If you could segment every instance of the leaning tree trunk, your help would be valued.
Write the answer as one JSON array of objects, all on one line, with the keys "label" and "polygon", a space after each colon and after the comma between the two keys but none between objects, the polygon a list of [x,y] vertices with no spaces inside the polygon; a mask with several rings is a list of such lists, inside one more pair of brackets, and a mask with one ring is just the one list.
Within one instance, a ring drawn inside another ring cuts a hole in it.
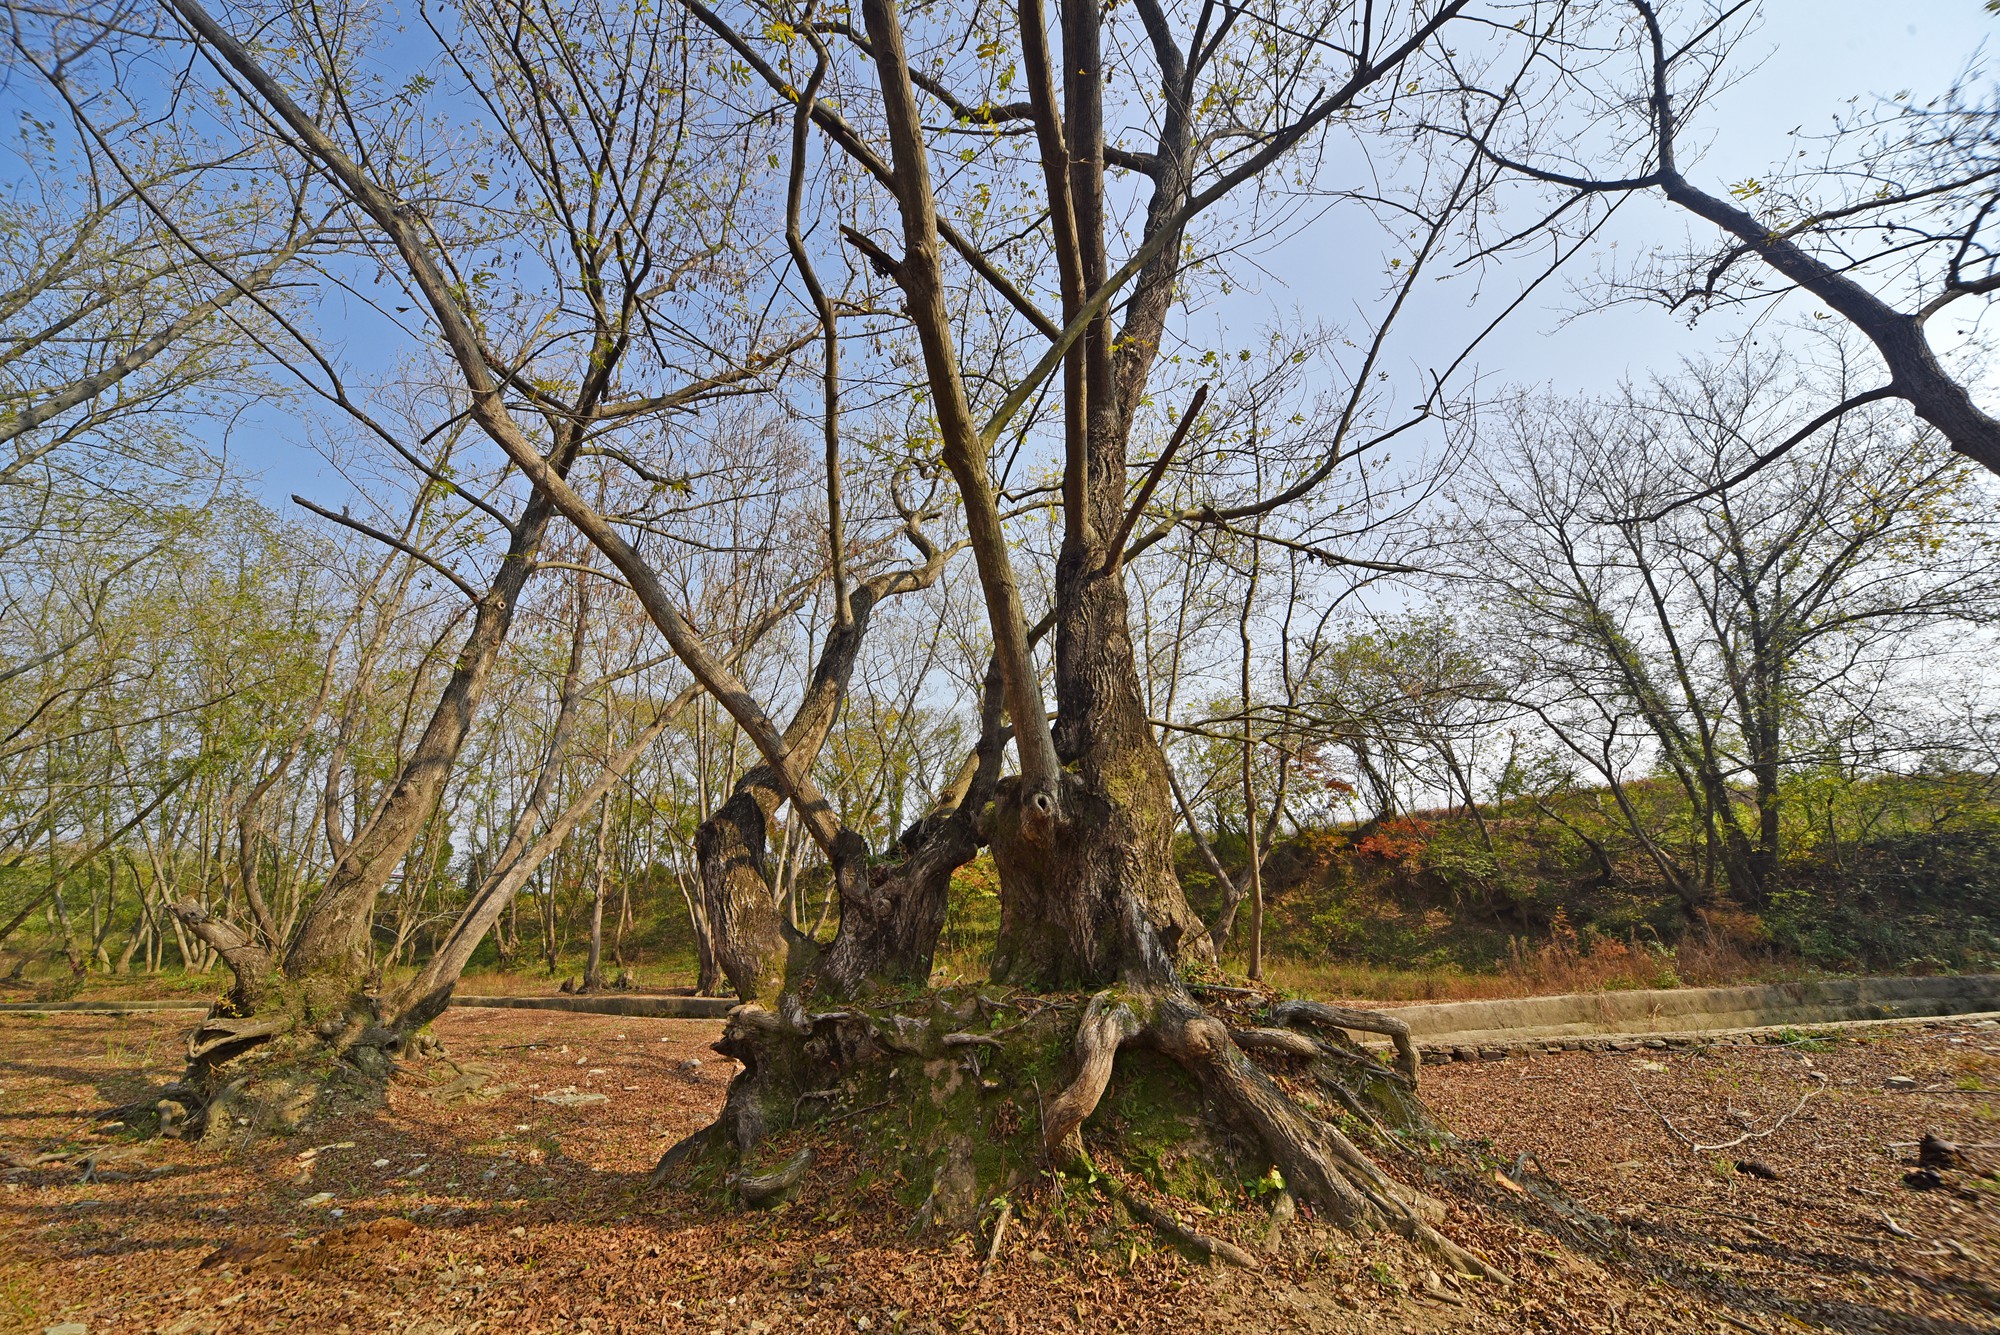
[{"label": "leaning tree trunk", "polygon": [[[608,800],[609,793],[699,695],[699,688],[691,685],[664,704],[648,727],[605,763],[594,781],[548,822],[531,844],[528,838],[546,795],[527,804],[501,857],[474,892],[472,900],[431,957],[415,976],[382,1003],[383,1016],[392,1027],[406,1032],[435,1018],[446,1008],[459,978],[487,934],[517,905],[519,893],[545,861],[559,849],[595,805]],[[551,786],[563,756],[552,748],[546,760],[542,777]]]},{"label": "leaning tree trunk", "polygon": [[[775,1005],[794,972],[808,965],[816,952],[813,943],[789,922],[780,898],[781,887],[767,861],[774,815],[787,798],[775,768],[766,762],[745,772],[729,797],[698,829],[695,842],[708,949],[732,989],[743,1000]],[[922,566],[884,573],[862,582],[849,593],[848,614],[831,627],[801,701],[780,739],[786,754],[805,767],[817,756],[838,717],[860,649],[876,609],[885,598],[929,587],[943,571],[944,555],[921,538],[913,523],[908,530],[925,558]],[[867,897],[866,848],[856,836],[831,858],[835,881],[849,880],[856,896]],[[841,896],[843,915],[848,911],[848,895]],[[922,951],[928,972],[929,946]]]},{"label": "leaning tree trunk", "polygon": [[[324,1088],[320,1080],[295,1071],[328,1052],[344,1060],[335,1071],[367,1081],[379,1080],[410,1034],[386,1023],[381,1001],[368,988],[370,935],[378,893],[429,822],[465,741],[554,509],[538,487],[515,523],[504,559],[477,607],[472,625],[426,728],[373,817],[342,849],[328,882],[283,949],[260,943],[191,901],[169,905],[177,925],[221,956],[233,973],[233,987],[189,1036],[187,1068],[169,1104],[182,1111],[171,1116],[217,1132],[241,1116],[255,1132],[303,1119]],[[255,1050],[261,1070],[240,1070],[235,1063]]]},{"label": "leaning tree trunk", "polygon": [[365,971],[374,906],[380,892],[428,822],[468,736],[472,720],[533,568],[535,555],[554,510],[544,493],[537,489],[515,525],[498,573],[479,601],[473,623],[426,728],[375,815],[349,843],[284,953],[284,971],[294,979],[324,978],[340,993]]}]

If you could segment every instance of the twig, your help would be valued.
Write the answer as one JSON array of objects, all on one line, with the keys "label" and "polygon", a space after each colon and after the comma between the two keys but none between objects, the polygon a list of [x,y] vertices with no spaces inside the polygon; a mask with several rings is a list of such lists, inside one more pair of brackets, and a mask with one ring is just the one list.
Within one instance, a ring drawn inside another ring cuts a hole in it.
[{"label": "twig", "polygon": [[1012,1201],[1003,1197],[1000,1211],[982,1264],[977,1287],[982,1292],[988,1281],[991,1269],[995,1264],[1003,1244],[1004,1236],[1012,1216]]},{"label": "twig", "polygon": [[941,1040],[943,1046],[950,1047],[980,1045],[1005,1046],[1000,1041],[1003,1037],[1024,1027],[1029,1021],[1024,1019],[1015,1023],[985,1034],[976,1034],[968,1032],[955,1032],[944,1035]]},{"label": "twig", "polygon": [[1724,1142],[1709,1144],[1700,1143],[1674,1125],[1670,1119],[1649,1102],[1635,1079],[1628,1078],[1634,1093],[1647,1110],[1653,1113],[1672,1136],[1695,1153],[1706,1153],[1732,1148],[1748,1141],[1765,1138],[1773,1134],[1798,1114],[1810,1099],[1824,1088],[1827,1077],[1823,1074],[1815,1071],[1807,1073],[1815,1083],[1809,1086],[1795,1106],[1763,1130],[1751,1130]]},{"label": "twig", "polygon": [[1656,1204],[1663,1207],[1725,1220],[1744,1223],[1759,1227],[1771,1227],[1767,1222],[1756,1217],[1717,1211],[1670,1202],[1657,1202]]},{"label": "twig", "polygon": [[440,561],[410,544],[394,536],[343,513],[337,513],[295,494],[291,497],[295,504],[329,521],[352,529],[407,555],[425,565],[457,587],[471,603],[478,604],[481,600],[478,590]]},{"label": "twig", "polygon": [[1137,494],[1132,501],[1108,549],[1103,572],[1108,576],[1117,573],[1123,562],[1126,543],[1168,466],[1181,446],[1192,424],[1208,397],[1208,384],[1202,384],[1197,390],[1185,409],[1165,449],[1152,465]]},{"label": "twig", "polygon": [[1170,1238],[1207,1257],[1217,1258],[1245,1269],[1255,1270],[1261,1268],[1258,1259],[1250,1253],[1230,1242],[1201,1233],[1180,1222],[1172,1213],[1145,1200],[1110,1177],[1098,1173],[1095,1184],[1114,1200]]},{"label": "twig", "polygon": [[803,1091],[795,1100],[791,1115],[792,1125],[796,1126],[800,1108],[808,1099],[834,1100],[839,1091],[834,1088],[824,1089]]}]

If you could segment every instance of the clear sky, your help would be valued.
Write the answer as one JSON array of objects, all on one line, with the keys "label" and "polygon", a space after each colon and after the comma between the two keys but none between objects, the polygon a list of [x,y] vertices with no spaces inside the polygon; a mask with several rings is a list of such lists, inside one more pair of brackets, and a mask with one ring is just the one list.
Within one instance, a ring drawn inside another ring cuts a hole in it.
[{"label": "clear sky", "polygon": [[[1715,189],[1751,176],[1765,176],[1788,149],[1788,131],[1825,129],[1851,96],[1868,102],[1909,90],[1923,98],[1943,91],[1977,53],[2000,37],[2000,19],[1986,12],[1983,0],[1764,0],[1762,25],[1738,49],[1740,63],[1761,58],[1761,64],[1696,117],[1687,138],[1709,147],[1688,172],[1697,183]],[[1649,369],[1670,370],[1681,356],[1718,350],[1738,326],[1725,319],[1709,319],[1690,332],[1684,320],[1656,306],[1621,305],[1563,321],[1582,305],[1571,287],[1545,286],[1538,311],[1523,310],[1498,340],[1481,350],[1482,370],[1505,381],[1550,385],[1560,392],[1606,390],[1625,377],[1643,379]],[[1617,237],[1629,245],[1691,235],[1705,239],[1715,234],[1703,224],[1652,196],[1629,200],[1605,241]],[[1305,243],[1286,256],[1283,268],[1303,301],[1318,293],[1336,293],[1346,280],[1330,268],[1331,251]],[[1591,266],[1578,263],[1572,277],[1581,281]]]},{"label": "clear sky", "polygon": [[[1692,129],[1709,147],[1690,175],[1715,186],[1765,173],[1786,150],[1791,128],[1821,128],[1856,95],[1866,102],[1907,89],[1923,97],[1942,91],[1982,46],[2000,36],[2000,21],[1975,0],[1765,0],[1763,25],[1739,48],[1740,59],[1762,58],[1762,64],[1708,107]],[[1480,370],[1490,382],[1545,384],[1561,392],[1597,391],[1724,345],[1733,326],[1718,318],[1690,331],[1683,320],[1656,307],[1625,305],[1564,320],[1585,304],[1569,286],[1552,285],[1480,354]],[[1231,342],[1278,314],[1340,319],[1357,282],[1352,252],[1309,231],[1260,256],[1265,276],[1245,275],[1249,288],[1205,318],[1226,321]],[[346,499],[349,487],[307,446],[304,432],[282,412],[247,421],[230,447],[240,466],[260,477],[263,491],[278,505],[294,490],[333,504]],[[1654,200],[1633,200],[1618,228],[1627,243],[1686,235],[1691,219]],[[1453,344],[1463,314],[1433,314],[1438,345]],[[1401,349],[1407,359],[1427,342],[1421,322]],[[1363,281],[1372,291],[1379,281],[1372,264]]]}]

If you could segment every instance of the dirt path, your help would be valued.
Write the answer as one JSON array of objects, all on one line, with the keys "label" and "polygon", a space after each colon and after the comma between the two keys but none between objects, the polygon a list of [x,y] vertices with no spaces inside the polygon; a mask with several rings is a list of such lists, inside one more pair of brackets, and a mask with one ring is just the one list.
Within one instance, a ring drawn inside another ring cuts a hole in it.
[{"label": "dirt path", "polygon": [[[1508,1292],[1443,1283],[1430,1295],[1426,1267],[1389,1239],[1358,1244],[1300,1228],[1257,1275],[1198,1266],[1089,1200],[1044,1195],[1025,1205],[1000,1266],[983,1287],[970,1243],[934,1246],[906,1236],[890,1183],[830,1158],[795,1205],[767,1215],[718,1212],[687,1191],[649,1191],[644,1180],[662,1149],[709,1118],[733,1067],[707,1050],[716,1024],[500,1011],[452,1011],[438,1029],[470,1080],[434,1064],[394,1085],[387,1106],[318,1127],[306,1138],[231,1152],[88,1136],[90,1111],[130,1099],[177,1070],[184,1016],[0,1018],[0,1299],[0,1329],[111,1331],[1047,1331],[1918,1331],[1957,1335],[2000,1329],[2000,1181],[1956,1171],[1943,1191],[1913,1192],[1886,1144],[1932,1132],[1968,1144],[2000,1139],[2000,1029],[1960,1025],[1847,1039],[1818,1050],[1755,1048],[1700,1052],[1583,1053],[1426,1069],[1430,1100],[1465,1137],[1487,1137],[1508,1162],[1527,1151],[1584,1207],[1609,1217],[1610,1249],[1594,1260],[1499,1212],[1456,1209],[1445,1230],[1499,1259],[1519,1282]],[[1825,1086],[1776,1133],[1728,1151],[1691,1152],[1665,1131],[1654,1108],[1705,1144],[1768,1126],[1811,1086]],[[1781,1174],[1773,1183],[1735,1172],[1733,1158],[1755,1156]],[[1503,1206],[1518,1190],[1496,1179],[1490,1194]],[[1894,1075],[1914,1077],[1916,1092],[1885,1090]]]}]

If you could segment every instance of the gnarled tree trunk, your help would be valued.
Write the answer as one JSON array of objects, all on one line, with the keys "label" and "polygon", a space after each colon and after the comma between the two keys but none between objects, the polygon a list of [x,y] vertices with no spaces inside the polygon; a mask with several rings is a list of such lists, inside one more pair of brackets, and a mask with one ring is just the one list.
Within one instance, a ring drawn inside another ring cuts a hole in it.
[{"label": "gnarled tree trunk", "polygon": [[[815,952],[811,942],[787,920],[779,883],[767,863],[772,820],[788,795],[774,766],[764,762],[741,776],[731,795],[698,829],[695,842],[709,949],[727,982],[741,999],[775,1006],[793,971]],[[923,565],[884,573],[862,582],[848,595],[848,610],[829,631],[802,698],[780,739],[784,751],[794,764],[810,767],[838,718],[860,649],[876,609],[885,598],[929,587],[943,571],[945,554],[924,541],[913,522],[908,529],[924,558]],[[878,898],[869,884],[866,846],[854,835],[832,859],[834,876],[862,898]],[[843,915],[847,914],[849,895],[841,895]],[[929,946],[922,951],[928,973]]]}]

